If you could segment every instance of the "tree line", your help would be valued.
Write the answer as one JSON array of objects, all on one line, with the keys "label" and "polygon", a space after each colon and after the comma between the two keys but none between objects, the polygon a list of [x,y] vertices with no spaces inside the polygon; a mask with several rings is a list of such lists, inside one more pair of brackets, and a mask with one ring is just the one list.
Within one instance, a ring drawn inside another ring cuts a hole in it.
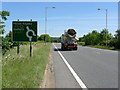
[{"label": "tree line", "polygon": [[120,49],[120,30],[118,30],[120,29],[116,30],[114,37],[111,33],[110,34],[108,30],[104,29],[100,32],[96,32],[98,31],[94,30],[91,32],[87,34],[82,37],[79,38],[80,43],[81,42],[85,42],[85,45],[95,45],[106,46],[106,42],[107,44],[107,46],[112,47],[112,46],[118,49]]}]

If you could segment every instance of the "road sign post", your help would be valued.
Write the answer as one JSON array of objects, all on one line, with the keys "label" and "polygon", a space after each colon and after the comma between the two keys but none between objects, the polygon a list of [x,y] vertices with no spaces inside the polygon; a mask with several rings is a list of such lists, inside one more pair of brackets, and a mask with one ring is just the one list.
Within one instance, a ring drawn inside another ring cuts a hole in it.
[{"label": "road sign post", "polygon": [[[17,52],[18,56],[19,54],[19,42],[18,40]],[[19,22],[19,19],[18,20]]]},{"label": "road sign post", "polygon": [[[32,42],[30,42],[30,58],[32,55]],[[32,22],[32,19],[31,20]]]},{"label": "road sign post", "polygon": [[30,58],[32,55],[32,42],[30,42]]},{"label": "road sign post", "polygon": [[18,56],[19,54],[19,42],[18,40],[17,52]]},{"label": "road sign post", "polygon": [[13,42],[18,42],[18,48],[17,52],[19,55],[19,42],[30,42],[30,56],[32,56],[32,42],[36,42],[37,40],[37,21],[32,21],[32,18],[31,21],[19,21],[19,20],[17,21],[13,21],[12,24],[12,38]]}]

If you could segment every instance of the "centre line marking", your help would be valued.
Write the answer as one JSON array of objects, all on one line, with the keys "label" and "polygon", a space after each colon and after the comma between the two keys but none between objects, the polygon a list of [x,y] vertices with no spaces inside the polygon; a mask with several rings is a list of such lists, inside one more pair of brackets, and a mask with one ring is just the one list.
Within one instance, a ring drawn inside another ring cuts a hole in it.
[{"label": "centre line marking", "polygon": [[88,90],[87,86],[83,83],[83,82],[75,72],[73,69],[64,57],[57,48],[54,44],[53,42],[53,44],[55,48],[58,52],[61,57],[67,66],[74,77],[79,84],[83,90]]}]

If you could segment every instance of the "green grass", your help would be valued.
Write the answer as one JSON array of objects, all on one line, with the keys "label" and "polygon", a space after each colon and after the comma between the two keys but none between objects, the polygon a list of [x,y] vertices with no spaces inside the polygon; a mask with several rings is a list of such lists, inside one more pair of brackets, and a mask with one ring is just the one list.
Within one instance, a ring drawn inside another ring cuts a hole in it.
[{"label": "green grass", "polygon": [[114,47],[103,46],[95,45],[88,45],[86,46],[91,47],[103,49],[114,50],[119,50]]},{"label": "green grass", "polygon": [[41,43],[46,43],[43,41],[39,41],[39,40],[36,42]]},{"label": "green grass", "polygon": [[120,51],[120,49],[118,49],[114,47],[105,46],[95,45],[85,45],[85,42],[78,42],[77,41],[78,45],[82,46],[86,46],[90,47],[103,49],[114,50]]},{"label": "green grass", "polygon": [[[19,44],[24,45],[30,45],[30,42],[22,42]],[[38,43],[46,43],[43,41],[37,40],[37,44]],[[32,42],[33,44],[36,43],[36,42]]]},{"label": "green grass", "polygon": [[5,56],[3,56],[2,61],[2,88],[39,88],[40,83],[43,78],[45,67],[46,69],[46,64],[48,63],[50,48],[51,44],[47,44],[47,46],[44,46],[44,44],[40,43],[35,44],[34,42],[33,47],[33,55],[30,59],[29,45],[24,45],[20,46],[20,53],[18,57],[16,49],[17,48],[13,49],[12,49],[5,54]]}]

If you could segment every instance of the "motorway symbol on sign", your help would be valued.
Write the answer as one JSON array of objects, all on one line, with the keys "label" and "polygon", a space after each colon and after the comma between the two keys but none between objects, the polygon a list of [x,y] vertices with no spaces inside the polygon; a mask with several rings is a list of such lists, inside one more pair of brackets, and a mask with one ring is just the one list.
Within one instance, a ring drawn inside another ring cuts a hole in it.
[{"label": "motorway symbol on sign", "polygon": [[13,21],[12,26],[12,33],[13,31],[12,37],[13,41],[28,42],[36,42],[37,40],[37,21]]}]

